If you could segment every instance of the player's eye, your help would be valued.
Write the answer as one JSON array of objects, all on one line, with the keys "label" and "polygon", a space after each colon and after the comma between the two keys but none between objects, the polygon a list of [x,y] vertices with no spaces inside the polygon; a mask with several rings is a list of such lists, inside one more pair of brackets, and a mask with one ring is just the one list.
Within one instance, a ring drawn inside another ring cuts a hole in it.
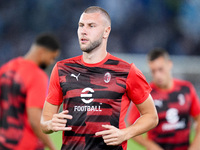
[{"label": "player's eye", "polygon": [[83,24],[79,24],[79,27],[83,27],[84,25]]},{"label": "player's eye", "polygon": [[90,25],[91,28],[95,27],[95,25],[91,24]]}]

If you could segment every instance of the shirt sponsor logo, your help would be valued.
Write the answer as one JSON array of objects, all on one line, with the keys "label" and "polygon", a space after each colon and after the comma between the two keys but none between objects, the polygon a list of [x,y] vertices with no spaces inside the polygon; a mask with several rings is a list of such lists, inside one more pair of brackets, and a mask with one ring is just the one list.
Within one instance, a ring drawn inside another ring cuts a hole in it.
[{"label": "shirt sponsor logo", "polygon": [[[81,94],[81,99],[84,103],[88,104],[92,102],[94,99],[95,98],[92,98],[92,93],[94,93],[94,90],[92,88],[88,87],[86,89],[85,87],[82,91],[82,93],[86,93],[84,94]],[[90,92],[91,94],[89,94],[85,92]]]},{"label": "shirt sponsor logo", "polygon": [[[101,106],[100,105],[98,106],[76,106],[74,107],[74,111],[102,111],[101,108]],[[101,104],[103,103],[99,103]]]},{"label": "shirt sponsor logo", "polygon": [[163,124],[162,129],[164,131],[174,130],[183,129],[186,127],[186,123],[184,119],[174,124],[170,124],[168,123]]},{"label": "shirt sponsor logo", "polygon": [[178,114],[178,109],[174,108],[171,108],[167,110],[166,115],[166,119],[168,123],[164,123],[162,126],[162,130],[164,131],[175,130],[180,129],[184,129],[186,126],[185,119],[183,119],[180,121],[179,122],[180,118]]},{"label": "shirt sponsor logo", "polygon": [[175,108],[171,108],[167,110],[166,115],[166,119],[169,123],[173,124],[178,122],[179,120],[178,110]]},{"label": "shirt sponsor logo", "polygon": [[[81,95],[80,94],[81,99],[85,104],[89,104],[90,103],[94,100],[93,96],[94,90],[92,89],[93,88],[87,87],[83,89]],[[102,111],[101,108],[102,103],[100,103],[100,105],[91,106],[85,105],[87,106],[74,106],[74,111]]]}]

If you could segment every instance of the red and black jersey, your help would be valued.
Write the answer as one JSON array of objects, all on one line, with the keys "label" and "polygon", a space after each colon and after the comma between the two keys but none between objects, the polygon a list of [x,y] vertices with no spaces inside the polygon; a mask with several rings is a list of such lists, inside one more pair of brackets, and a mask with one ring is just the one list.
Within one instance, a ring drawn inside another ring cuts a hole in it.
[{"label": "red and black jersey", "polygon": [[[23,84],[21,82],[21,78],[22,77],[16,76],[16,71],[14,70],[10,70],[0,74],[0,108],[0,132],[0,149],[13,149],[18,143],[20,138],[23,136],[22,131],[24,127],[23,121],[24,123],[25,104],[25,100],[26,94],[23,88],[24,88]],[[15,133],[13,134],[7,134],[9,133]]]},{"label": "red and black jersey", "polygon": [[46,94],[48,79],[47,75],[34,63],[30,61],[26,60],[21,57],[12,60],[7,63],[0,68],[0,150],[9,150],[13,149],[17,150],[26,149],[32,150],[41,149],[45,147],[42,143],[36,136],[32,130],[27,117],[27,111],[26,113],[27,108],[32,107],[36,107],[42,109],[44,102]]},{"label": "red and black jersey", "polygon": [[95,133],[99,131],[106,130],[101,126],[106,124],[115,126],[120,129],[125,128],[124,118],[131,99],[137,104],[141,103],[146,100],[150,93],[151,89],[141,72],[133,65],[113,56],[108,53],[105,59],[96,64],[88,64],[83,61],[81,56],[61,61],[56,64],[52,72],[50,82],[49,92],[47,97],[47,101],[55,105],[59,105],[63,102],[63,110],[69,110],[69,114],[73,116],[73,120],[68,120],[66,126],[72,126],[72,131],[63,132],[63,142],[62,149],[69,150],[89,150],[93,149],[98,150],[103,150],[107,149],[112,150],[126,150],[127,142],[123,142],[120,146],[107,146],[101,137],[96,137]]},{"label": "red and black jersey", "polygon": [[[155,105],[158,113],[159,118],[159,122],[158,126],[148,132],[148,138],[154,141],[166,150],[187,150],[189,146],[189,137],[191,125],[190,120],[190,116],[194,117],[200,114],[200,107],[199,100],[194,88],[190,82],[174,79],[173,84],[173,88],[169,90],[162,90],[158,88],[155,84],[151,83],[152,90],[151,94],[154,100]],[[136,120],[140,113],[135,113],[137,108],[133,105],[128,118],[128,122],[132,124]]]}]

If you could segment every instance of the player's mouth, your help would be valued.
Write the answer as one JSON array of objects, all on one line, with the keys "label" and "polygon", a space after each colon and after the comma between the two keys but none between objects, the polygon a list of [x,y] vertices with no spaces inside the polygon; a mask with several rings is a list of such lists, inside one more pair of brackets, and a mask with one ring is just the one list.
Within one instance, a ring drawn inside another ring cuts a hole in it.
[{"label": "player's mouth", "polygon": [[85,38],[81,38],[81,43],[84,44],[88,42],[89,40]]}]

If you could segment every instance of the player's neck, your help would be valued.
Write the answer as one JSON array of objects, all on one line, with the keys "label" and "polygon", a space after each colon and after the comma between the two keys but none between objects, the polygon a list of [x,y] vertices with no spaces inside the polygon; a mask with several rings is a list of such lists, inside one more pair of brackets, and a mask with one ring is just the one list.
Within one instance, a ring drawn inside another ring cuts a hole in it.
[{"label": "player's neck", "polygon": [[26,52],[26,56],[25,54],[23,58],[25,59],[33,62],[37,65],[39,65],[39,61],[37,55],[39,55],[35,53],[37,52],[34,52],[31,48],[28,52],[27,54]]},{"label": "player's neck", "polygon": [[168,91],[172,89],[174,85],[173,78],[169,78],[171,79],[167,82],[168,83],[164,85],[158,88],[162,89],[160,90],[164,90]]},{"label": "player's neck", "polygon": [[99,50],[94,50],[89,53],[83,52],[83,61],[86,63],[90,64],[94,64],[100,62],[107,56],[107,52],[106,49],[102,50],[102,49],[97,49]]}]

